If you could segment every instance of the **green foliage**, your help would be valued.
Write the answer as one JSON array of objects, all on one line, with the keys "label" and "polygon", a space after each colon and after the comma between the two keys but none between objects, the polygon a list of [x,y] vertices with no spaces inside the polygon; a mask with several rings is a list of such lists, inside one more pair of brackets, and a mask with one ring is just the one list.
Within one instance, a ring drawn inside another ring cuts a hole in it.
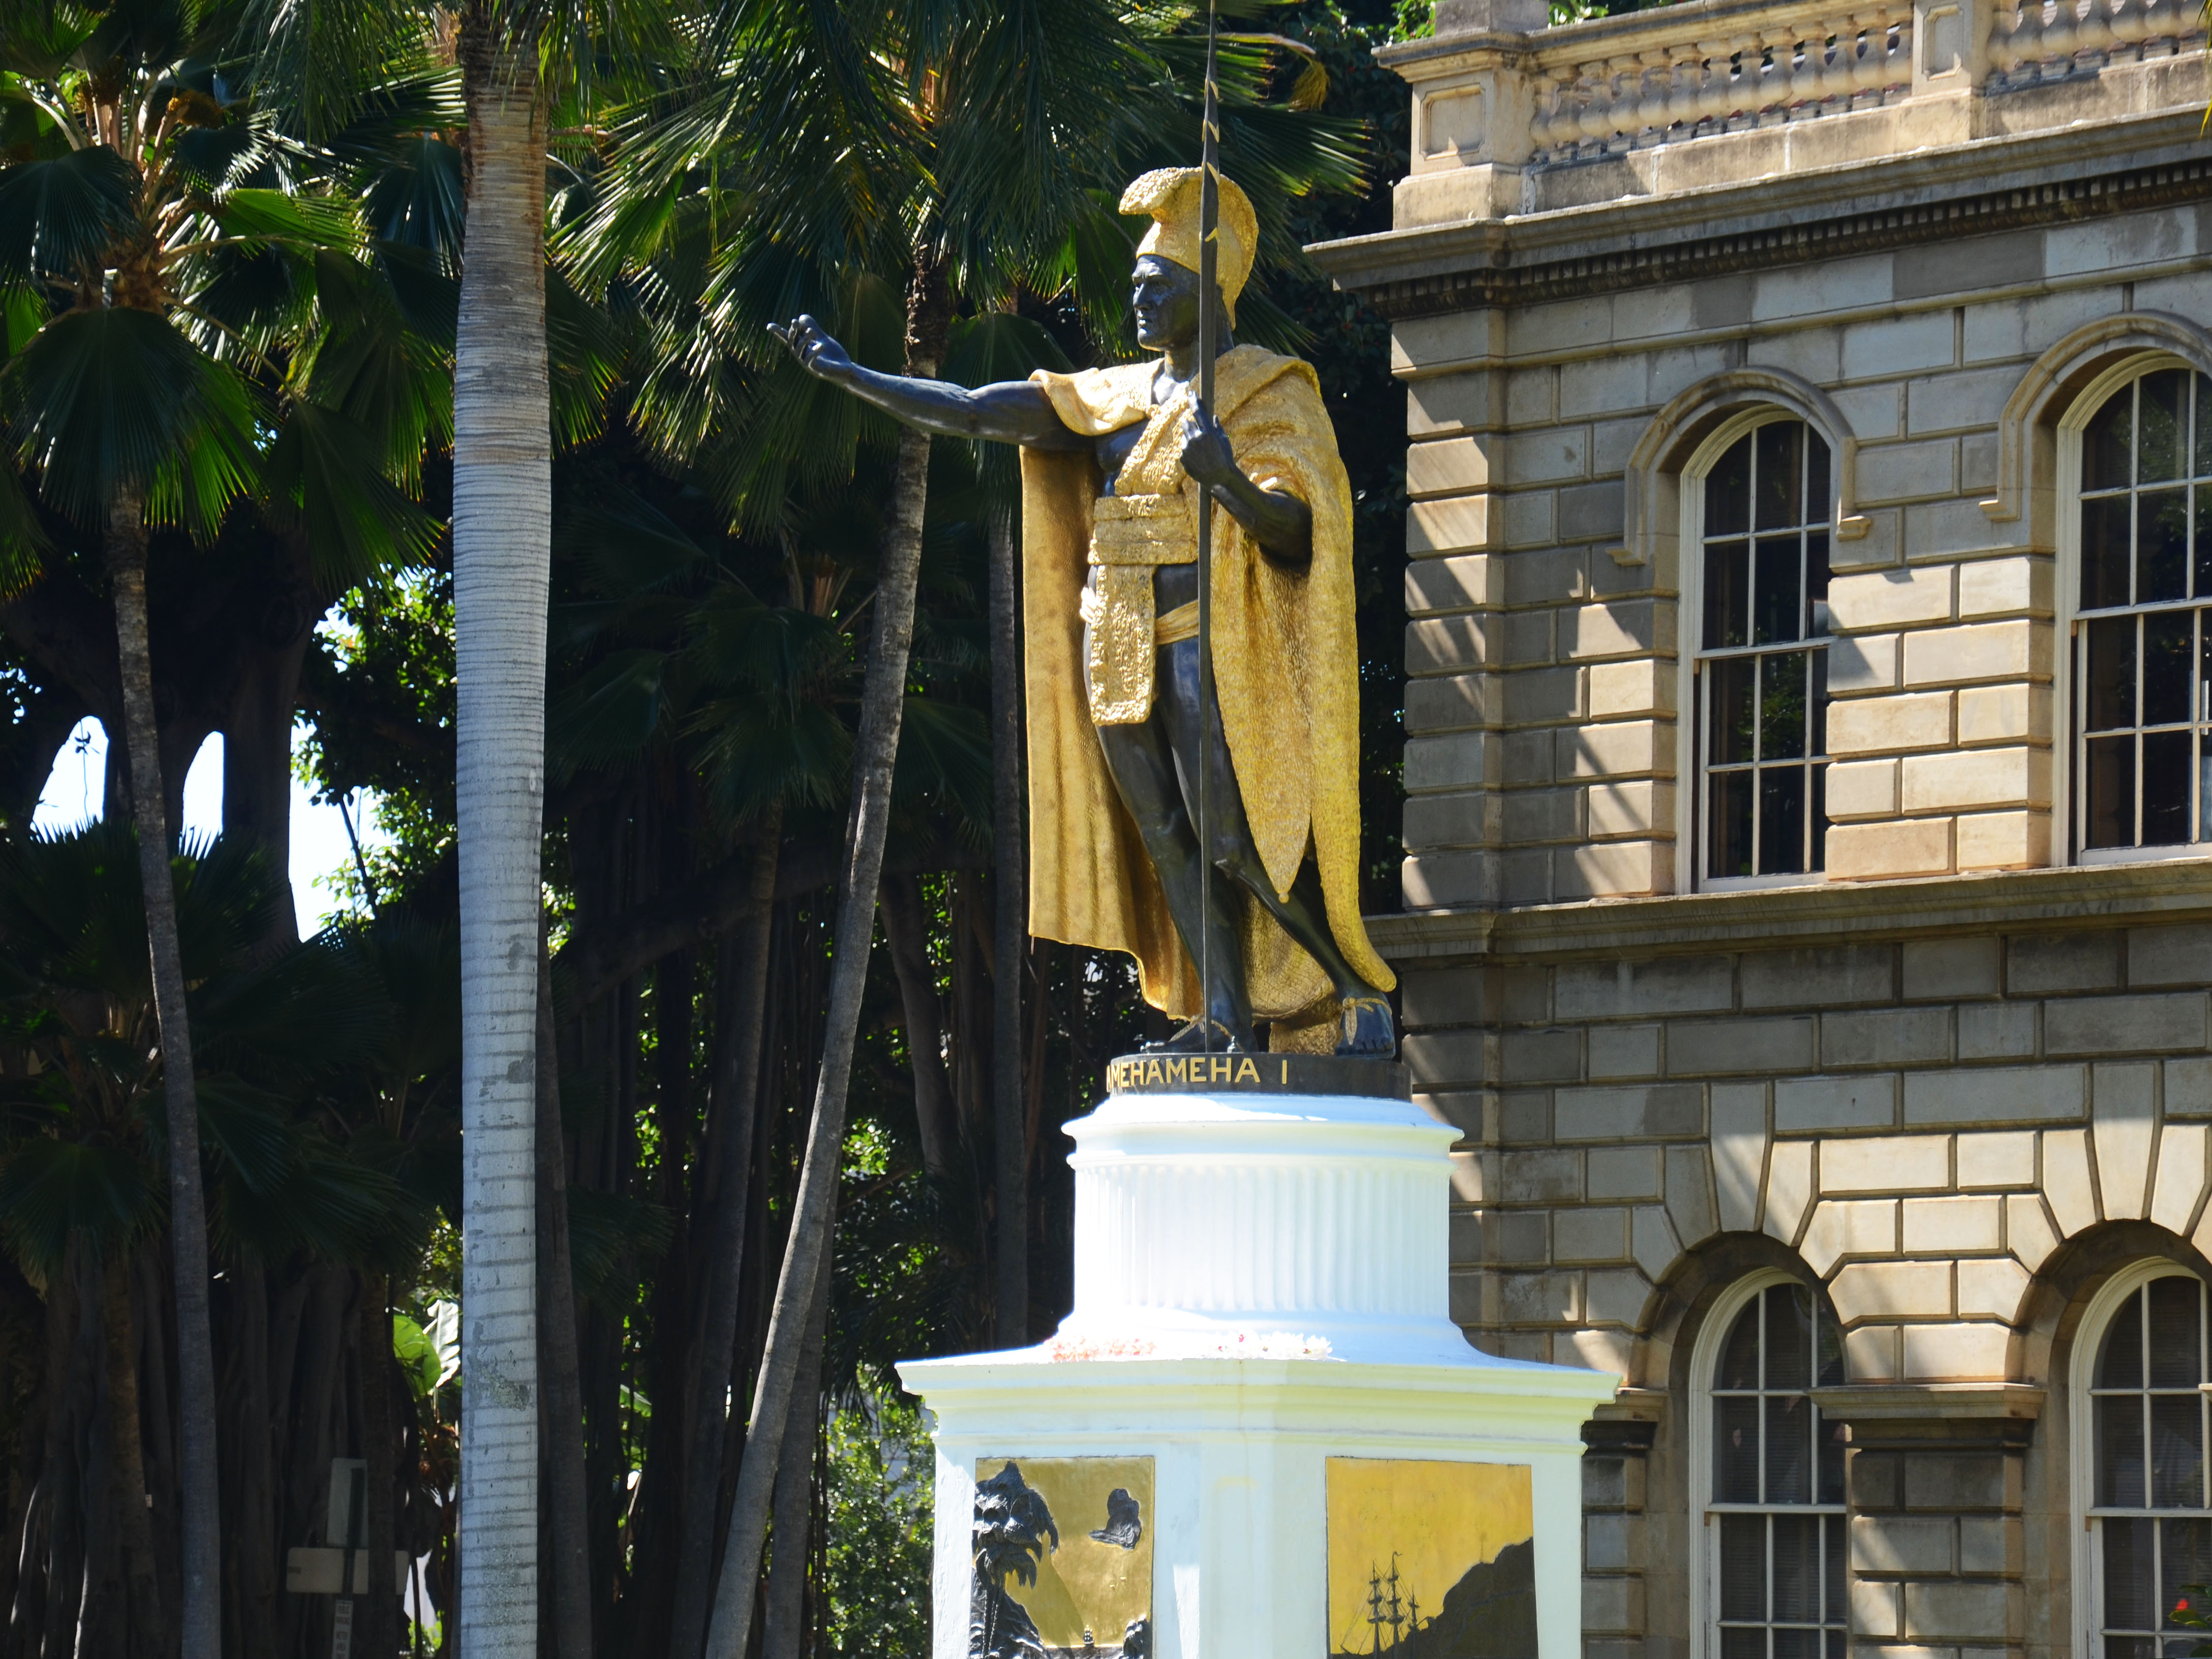
[{"label": "green foliage", "polygon": [[916,1408],[901,1402],[895,1388],[880,1385],[858,1390],[854,1401],[832,1413],[825,1430],[824,1620],[821,1650],[848,1659],[924,1659],[930,1649],[927,1596],[919,1591],[930,1582],[933,1521],[933,1451]]}]

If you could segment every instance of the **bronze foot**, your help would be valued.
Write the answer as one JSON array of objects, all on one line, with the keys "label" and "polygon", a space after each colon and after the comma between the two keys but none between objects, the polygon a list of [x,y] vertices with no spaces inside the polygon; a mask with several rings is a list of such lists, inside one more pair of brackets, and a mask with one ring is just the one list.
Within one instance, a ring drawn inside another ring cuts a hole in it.
[{"label": "bronze foot", "polygon": [[1395,1055],[1396,1042],[1395,1024],[1387,999],[1376,994],[1345,998],[1340,1005],[1340,1040],[1334,1052],[1340,1056],[1372,1056],[1388,1058]]}]

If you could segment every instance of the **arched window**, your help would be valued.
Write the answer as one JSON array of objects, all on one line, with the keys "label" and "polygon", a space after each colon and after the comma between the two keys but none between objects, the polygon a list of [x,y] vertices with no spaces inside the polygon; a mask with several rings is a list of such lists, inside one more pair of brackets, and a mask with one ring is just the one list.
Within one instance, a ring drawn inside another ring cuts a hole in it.
[{"label": "arched window", "polygon": [[2212,1480],[2207,1460],[2207,1326],[2204,1285],[2179,1267],[2158,1262],[2114,1280],[2091,1309],[2083,1352],[2088,1358],[2086,1410],[2076,1416],[2087,1427],[2087,1474],[2083,1572],[2086,1645],[2090,1659],[2169,1659],[2189,1653],[2199,1637],[2172,1623],[2186,1587],[2212,1583]]},{"label": "arched window", "polygon": [[1741,1284],[1717,1305],[1695,1358],[1703,1392],[1698,1422],[1703,1434],[1694,1471],[1705,1560],[1698,1581],[1701,1633],[1698,1659],[1844,1659],[1846,1635],[1844,1447],[1841,1425],[1824,1421],[1808,1391],[1844,1382],[1841,1339],[1832,1311],[1814,1288],[1778,1274],[1765,1274]]},{"label": "arched window", "polygon": [[2170,854],[2212,840],[2212,750],[2206,741],[2212,720],[2212,630],[2205,623],[2212,597],[2212,379],[2175,366],[2137,374],[2104,396],[2079,432],[2075,614],[2071,644],[2074,842],[2087,862]]},{"label": "arched window", "polygon": [[1694,558],[1686,574],[1694,629],[1693,803],[1696,882],[1704,887],[1797,881],[1824,868],[1827,598],[1833,500],[1830,447],[1802,420],[1749,416],[1721,430],[1706,447],[1701,485],[1691,491]]}]

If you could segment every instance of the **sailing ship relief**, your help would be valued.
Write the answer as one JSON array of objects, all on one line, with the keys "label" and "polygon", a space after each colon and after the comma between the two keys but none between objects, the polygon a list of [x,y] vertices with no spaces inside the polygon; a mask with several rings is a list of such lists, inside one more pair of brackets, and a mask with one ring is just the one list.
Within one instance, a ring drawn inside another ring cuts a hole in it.
[{"label": "sailing ship relief", "polygon": [[1402,1659],[1538,1659],[1531,1471],[1528,1466],[1415,1460],[1330,1458],[1327,1469],[1329,1659],[1362,1659],[1389,1653]]},{"label": "sailing ship relief", "polygon": [[969,1659],[1150,1659],[1152,1560],[1153,1460],[1149,1457],[981,1459],[976,1465]]}]

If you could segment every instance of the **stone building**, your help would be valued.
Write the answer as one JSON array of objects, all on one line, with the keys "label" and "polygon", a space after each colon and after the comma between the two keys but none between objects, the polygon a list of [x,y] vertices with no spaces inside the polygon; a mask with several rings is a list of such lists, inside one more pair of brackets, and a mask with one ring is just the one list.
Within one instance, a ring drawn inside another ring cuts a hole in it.
[{"label": "stone building", "polygon": [[1413,88],[1414,152],[1390,232],[1316,250],[1328,270],[1391,317],[1409,424],[1405,913],[1375,927],[1404,977],[1405,1054],[1430,1104],[1463,1131],[1453,1241],[1455,1316],[1485,1349],[1620,1370],[1629,1387],[1588,1436],[1585,1631],[1593,1659],[2166,1658],[2192,1644],[2172,1610],[2212,1570],[2206,1405],[2212,1053],[2212,209],[2203,12],[2178,0],[2078,0],[1993,12],[1987,0],[1704,0],[1549,28],[1538,0],[1438,0],[1435,35],[1385,54]]}]

